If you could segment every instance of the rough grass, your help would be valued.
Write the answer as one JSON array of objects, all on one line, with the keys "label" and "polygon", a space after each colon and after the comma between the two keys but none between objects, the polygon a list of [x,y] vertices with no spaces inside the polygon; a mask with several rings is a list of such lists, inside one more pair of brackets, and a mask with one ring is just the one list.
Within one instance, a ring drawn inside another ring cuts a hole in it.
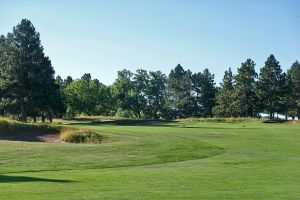
[{"label": "rough grass", "polygon": [[65,128],[61,126],[60,127],[57,123],[54,125],[50,124],[34,123],[23,123],[8,119],[9,118],[0,118],[0,136],[15,136],[24,132],[29,133],[27,134],[39,132],[46,134],[44,133],[56,133],[60,134],[60,139],[65,142],[72,143],[87,143],[98,144],[103,143],[108,141],[108,138],[101,135],[91,130],[89,130],[81,128]]},{"label": "rough grass", "polygon": [[96,144],[103,143],[108,141],[108,138],[101,135],[90,130],[84,129],[65,128],[63,128],[60,133],[60,139],[63,141],[71,143],[89,143]]}]

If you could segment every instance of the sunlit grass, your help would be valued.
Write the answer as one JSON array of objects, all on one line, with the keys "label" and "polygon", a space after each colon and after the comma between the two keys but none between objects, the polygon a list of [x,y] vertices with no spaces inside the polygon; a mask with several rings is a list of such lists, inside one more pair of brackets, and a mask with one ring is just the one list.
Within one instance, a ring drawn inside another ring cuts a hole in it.
[{"label": "sunlit grass", "polygon": [[151,123],[139,122],[125,124],[125,121],[112,123],[81,123],[73,124],[65,121],[65,128],[89,130],[109,138],[109,142],[101,144],[55,144],[7,141],[0,141],[0,199],[152,199],[281,199],[297,199],[300,195],[300,125],[296,123],[262,123],[263,121],[216,122],[194,119],[168,122]]}]

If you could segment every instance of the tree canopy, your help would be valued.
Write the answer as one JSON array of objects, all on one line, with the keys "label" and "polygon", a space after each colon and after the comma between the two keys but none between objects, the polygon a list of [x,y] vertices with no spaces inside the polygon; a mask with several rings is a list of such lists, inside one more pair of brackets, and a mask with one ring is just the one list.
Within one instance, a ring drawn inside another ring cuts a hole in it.
[{"label": "tree canopy", "polygon": [[58,75],[54,77],[55,73],[50,60],[44,53],[39,34],[29,20],[23,19],[17,26],[13,27],[12,32],[0,36],[0,115],[13,115],[23,122],[29,117],[35,119],[39,116],[44,121],[47,117],[51,121],[53,117],[72,117],[78,115],[99,115],[155,119],[168,119],[194,117],[259,117],[261,113],[268,113],[272,119],[278,113],[293,117],[300,117],[300,65],[298,61],[294,62],[287,72],[283,72],[281,67],[274,55],[270,55],[258,74],[255,69],[256,65],[250,58],[243,62],[234,75],[230,67],[225,73],[222,82],[219,87],[215,84],[214,75],[206,68],[194,73],[179,64],[172,69],[169,74],[165,74],[160,71],[148,71],[144,69],[139,69],[134,72],[126,69],[117,72],[117,77],[114,83],[106,86],[97,79],[93,79],[90,73],[86,73],[76,80],[68,75],[65,79]]}]

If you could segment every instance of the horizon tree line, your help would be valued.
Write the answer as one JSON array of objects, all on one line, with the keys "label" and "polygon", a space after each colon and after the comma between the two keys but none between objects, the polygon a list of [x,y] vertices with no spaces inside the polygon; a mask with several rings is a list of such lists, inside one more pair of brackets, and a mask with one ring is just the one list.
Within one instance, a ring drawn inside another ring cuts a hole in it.
[{"label": "horizon tree line", "polygon": [[21,121],[26,121],[30,116],[35,122],[38,117],[45,121],[47,117],[51,122],[53,117],[72,117],[78,115],[95,115],[114,116],[150,119],[169,119],[195,117],[260,117],[260,113],[268,113],[270,118],[274,118],[276,113],[285,115],[287,117],[300,118],[300,65],[298,61],[294,62],[287,72],[283,72],[281,66],[273,54],[269,56],[258,74],[255,70],[256,63],[249,58],[238,68],[237,73],[233,74],[231,68],[225,71],[223,79],[219,87],[215,85],[214,76],[206,67],[202,72],[193,73],[190,69],[185,69],[179,64],[167,75],[159,71],[149,71],[142,69],[132,72],[126,69],[117,72],[117,78],[113,84],[106,85],[95,79],[88,73],[84,74],[80,79],[74,79],[70,76],[63,80],[60,76],[54,77],[55,72],[48,57],[44,54],[39,35],[29,20],[23,19],[17,26],[13,27],[13,31],[5,36],[0,35],[0,114],[14,116]]}]

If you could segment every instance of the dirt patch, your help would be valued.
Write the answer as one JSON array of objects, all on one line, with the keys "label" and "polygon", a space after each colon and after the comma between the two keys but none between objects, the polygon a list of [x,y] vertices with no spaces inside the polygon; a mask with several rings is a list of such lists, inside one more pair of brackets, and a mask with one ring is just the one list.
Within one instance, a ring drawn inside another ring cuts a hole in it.
[{"label": "dirt patch", "polygon": [[20,141],[31,142],[36,142],[55,143],[63,143],[65,142],[60,139],[60,134],[58,133],[43,133],[33,132],[29,132],[25,131],[27,132],[22,132],[16,133],[12,135],[7,135],[1,136],[0,134],[0,140]]}]

